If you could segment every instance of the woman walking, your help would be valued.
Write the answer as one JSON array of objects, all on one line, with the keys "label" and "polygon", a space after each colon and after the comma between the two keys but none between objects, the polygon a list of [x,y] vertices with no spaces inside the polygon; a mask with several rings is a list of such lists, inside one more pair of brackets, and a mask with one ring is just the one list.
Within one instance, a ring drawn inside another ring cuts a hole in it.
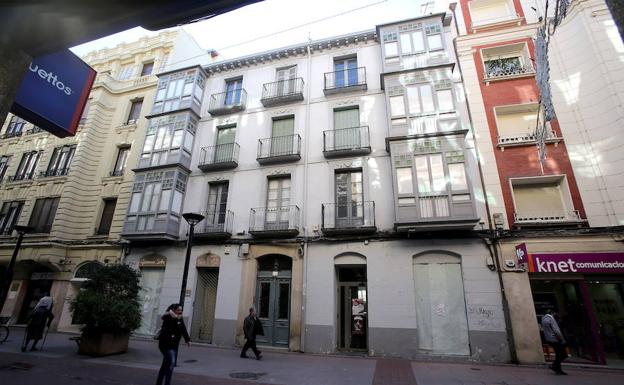
[{"label": "woman walking", "polygon": [[48,292],[46,293],[39,301],[30,317],[27,325],[26,334],[21,349],[22,353],[26,351],[30,341],[33,340],[31,351],[37,351],[36,345],[41,338],[43,337],[46,326],[49,328],[54,317],[52,313],[53,301]]},{"label": "woman walking", "polygon": [[163,360],[158,375],[156,385],[162,385],[164,379],[164,385],[170,385],[173,371],[176,362],[179,343],[181,338],[184,338],[188,346],[190,346],[190,338],[182,318],[183,309],[180,304],[172,304],[167,308],[167,312],[162,317],[162,325],[158,337],[159,345],[159,349],[163,355]]}]

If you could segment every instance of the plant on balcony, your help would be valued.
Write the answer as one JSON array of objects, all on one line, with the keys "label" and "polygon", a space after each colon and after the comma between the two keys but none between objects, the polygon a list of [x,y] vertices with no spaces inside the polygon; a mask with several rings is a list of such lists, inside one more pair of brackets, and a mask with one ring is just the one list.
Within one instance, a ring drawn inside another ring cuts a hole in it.
[{"label": "plant on balcony", "polygon": [[71,304],[74,319],[83,324],[79,347],[79,353],[95,356],[99,356],[126,352],[130,333],[141,325],[141,313],[139,299],[139,273],[135,271],[126,265],[108,265],[96,270],[83,285],[77,297]]},{"label": "plant on balcony", "polygon": [[515,57],[510,58],[502,58],[489,60],[485,62],[486,72],[486,77],[494,77],[510,75],[524,73],[524,68],[521,64],[519,58]]}]

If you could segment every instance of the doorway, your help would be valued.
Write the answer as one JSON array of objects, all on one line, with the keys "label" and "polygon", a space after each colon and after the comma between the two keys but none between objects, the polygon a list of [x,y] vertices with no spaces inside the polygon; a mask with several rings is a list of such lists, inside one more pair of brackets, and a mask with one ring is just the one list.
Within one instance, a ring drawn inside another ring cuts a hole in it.
[{"label": "doorway", "polygon": [[198,268],[198,273],[193,320],[191,330],[191,338],[200,341],[207,343],[212,343],[216,303],[219,272],[219,268]]},{"label": "doorway", "polygon": [[134,332],[143,335],[154,335],[159,327],[161,322],[161,316],[160,301],[164,277],[165,269],[161,267],[143,267],[139,269],[141,273],[139,297],[142,307],[141,327]]},{"label": "doorway", "polygon": [[[26,294],[18,316],[17,324],[24,324],[28,322],[28,318],[41,298],[47,293],[50,293],[53,282],[53,280],[47,279],[35,279],[34,276],[38,273],[34,273],[32,278],[27,284]],[[43,273],[45,277],[49,274]]]},{"label": "doorway", "polygon": [[260,344],[281,347],[289,347],[291,287],[292,267],[292,260],[288,257],[277,255],[270,255],[258,258],[258,270],[255,300],[255,307],[257,311],[257,315],[263,326],[264,332],[264,336],[257,336],[257,342]]},{"label": "doorway", "polygon": [[366,265],[336,265],[337,285],[337,297],[338,345],[338,349],[346,351],[368,351],[368,318],[367,295],[367,282]]}]

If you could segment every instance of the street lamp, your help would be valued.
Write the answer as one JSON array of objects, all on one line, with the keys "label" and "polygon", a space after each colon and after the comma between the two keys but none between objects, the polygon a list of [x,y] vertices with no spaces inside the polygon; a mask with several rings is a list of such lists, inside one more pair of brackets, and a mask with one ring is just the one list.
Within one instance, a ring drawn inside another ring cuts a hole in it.
[{"label": "street lamp", "polygon": [[192,240],[193,242],[194,229],[195,225],[202,221],[205,217],[203,215],[196,213],[185,213],[182,215],[188,223],[190,227],[187,241],[185,262],[184,267],[179,302],[181,306],[184,306],[184,302],[185,298],[187,281],[188,271],[190,259]]},{"label": "street lamp", "polygon": [[27,226],[17,225],[13,227],[18,234],[18,238],[10,261],[5,273],[1,295],[0,300],[0,312],[4,306],[5,301],[10,287],[10,284],[13,278],[13,269],[23,238],[24,234],[32,232],[34,228]]}]

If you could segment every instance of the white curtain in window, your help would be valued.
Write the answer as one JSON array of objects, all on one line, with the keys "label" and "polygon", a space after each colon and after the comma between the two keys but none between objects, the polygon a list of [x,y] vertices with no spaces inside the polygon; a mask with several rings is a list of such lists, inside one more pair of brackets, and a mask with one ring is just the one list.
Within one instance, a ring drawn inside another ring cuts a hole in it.
[{"label": "white curtain in window", "polygon": [[164,268],[142,268],[140,282],[141,289],[139,295],[141,306],[142,319],[140,328],[134,333],[145,335],[154,335],[160,325],[160,318],[161,314],[160,307],[160,299],[162,290],[164,275]]}]

